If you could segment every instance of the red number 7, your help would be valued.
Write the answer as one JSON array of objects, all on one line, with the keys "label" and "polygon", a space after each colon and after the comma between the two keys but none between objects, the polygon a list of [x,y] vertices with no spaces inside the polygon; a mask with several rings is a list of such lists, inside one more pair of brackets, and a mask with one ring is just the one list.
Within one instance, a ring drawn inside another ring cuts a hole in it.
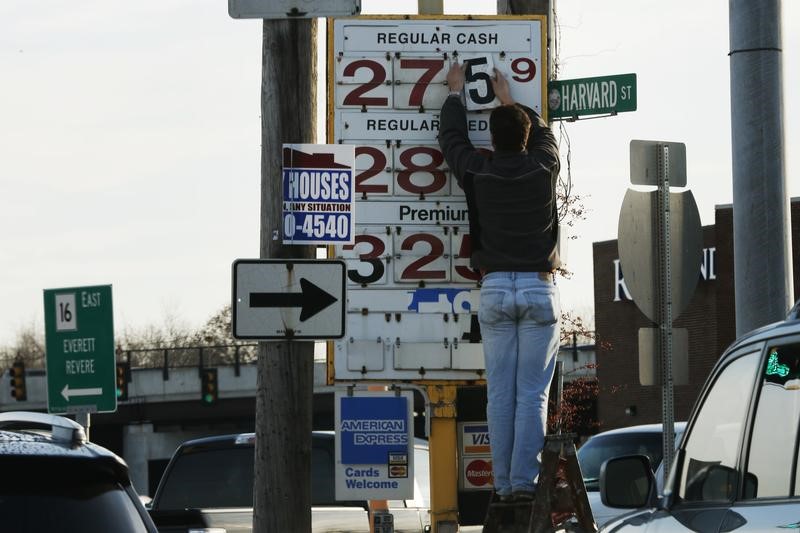
[{"label": "red number 7", "polygon": [[416,83],[409,96],[409,106],[422,106],[424,93],[431,81],[439,71],[443,70],[444,60],[440,59],[431,59],[417,58],[415,59],[401,59],[400,63],[400,67],[404,69],[421,69],[425,70]]}]

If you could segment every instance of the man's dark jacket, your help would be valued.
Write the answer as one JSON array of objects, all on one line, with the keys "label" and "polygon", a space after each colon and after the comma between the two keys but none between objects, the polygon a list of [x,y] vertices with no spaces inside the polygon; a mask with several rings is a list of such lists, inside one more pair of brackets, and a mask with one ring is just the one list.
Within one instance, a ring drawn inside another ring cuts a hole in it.
[{"label": "man's dark jacket", "polygon": [[531,130],[525,151],[515,152],[497,151],[488,156],[479,153],[468,138],[466,111],[459,97],[449,96],[441,109],[439,143],[448,164],[466,194],[469,211],[472,246],[471,266],[486,272],[498,271],[521,272],[549,272],[561,266],[557,250],[558,224],[556,197],[556,185],[559,168],[558,146],[552,133],[540,116],[528,107],[521,106],[531,118]]}]

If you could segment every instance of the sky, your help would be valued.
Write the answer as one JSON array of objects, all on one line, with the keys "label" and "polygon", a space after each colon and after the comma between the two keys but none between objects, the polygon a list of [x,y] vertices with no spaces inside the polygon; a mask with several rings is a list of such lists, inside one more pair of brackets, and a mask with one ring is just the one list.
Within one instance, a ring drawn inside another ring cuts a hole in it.
[{"label": "sky", "polygon": [[[0,347],[13,343],[20,330],[33,326],[43,331],[42,289],[112,284],[116,333],[177,320],[189,327],[198,327],[230,301],[232,261],[259,256],[261,22],[230,19],[225,0],[161,0],[154,2],[27,0],[3,0],[0,7]],[[714,206],[732,203],[730,129],[728,2],[724,0],[607,0],[558,0],[559,79],[633,73],[637,75],[638,110],[616,116],[563,124],[570,143],[562,142],[562,169],[571,171],[575,192],[582,196],[588,215],[573,228],[566,261],[574,277],[560,282],[563,309],[590,316],[593,302],[592,243],[616,238],[619,209],[629,182],[629,144],[632,139],[676,141],[686,143],[688,186],[696,198],[703,225],[714,224]],[[800,1],[784,0],[782,14],[786,173],[789,196],[800,196],[800,108],[795,97],[800,81]],[[417,2],[362,0],[363,14],[416,13]],[[495,1],[445,1],[446,14],[493,14]]]}]

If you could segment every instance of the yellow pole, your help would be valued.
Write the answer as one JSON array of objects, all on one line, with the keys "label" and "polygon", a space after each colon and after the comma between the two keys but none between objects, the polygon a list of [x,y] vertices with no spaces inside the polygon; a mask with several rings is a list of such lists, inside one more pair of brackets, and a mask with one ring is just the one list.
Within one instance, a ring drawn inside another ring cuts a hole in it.
[{"label": "yellow pole", "polygon": [[[368,514],[370,533],[375,533],[375,517],[376,513],[388,513],[388,500],[368,500]],[[379,385],[371,385],[366,388],[371,391],[385,391],[387,387]],[[412,445],[411,453],[413,453],[413,447]],[[412,443],[413,441],[413,433],[412,435]]]},{"label": "yellow pole", "polygon": [[457,488],[458,470],[456,452],[457,441],[456,422],[456,385],[430,385],[428,389],[432,417],[430,430],[429,447],[431,502],[431,524],[433,533],[455,533],[458,529],[458,511]]},{"label": "yellow pole", "polygon": [[[456,393],[457,389],[455,385],[430,385],[428,389],[432,417],[430,426],[429,447],[432,533],[455,533],[458,529],[458,512],[457,489],[458,470],[456,452],[457,441],[456,428]],[[418,14],[443,14],[443,0],[418,0]]]}]

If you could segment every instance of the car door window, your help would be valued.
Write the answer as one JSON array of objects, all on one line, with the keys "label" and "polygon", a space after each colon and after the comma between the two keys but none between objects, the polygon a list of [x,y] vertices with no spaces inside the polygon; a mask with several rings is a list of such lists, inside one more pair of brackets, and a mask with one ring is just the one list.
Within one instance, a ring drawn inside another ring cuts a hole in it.
[{"label": "car door window", "polygon": [[678,495],[685,501],[709,501],[730,500],[734,495],[738,480],[736,469],[739,445],[754,379],[758,366],[759,352],[751,352],[734,360],[721,371],[701,405],[685,445]]},{"label": "car door window", "polygon": [[366,502],[357,500],[336,500],[335,493],[335,451],[333,438],[321,438],[313,437],[312,442],[311,467],[311,480],[312,506],[329,506],[366,507]]},{"label": "car door window", "polygon": [[[787,497],[792,494],[791,487],[793,458],[797,456],[798,424],[800,417],[800,343],[780,346],[769,346],[760,376],[760,387],[747,464],[744,495],[745,499]],[[798,494],[795,487],[794,494]]]},{"label": "car door window", "polygon": [[252,446],[207,449],[199,447],[187,448],[175,459],[167,476],[158,501],[158,509],[242,507],[253,507],[253,476],[254,454]]},{"label": "car door window", "polygon": [[[312,505],[318,506],[323,505],[335,505],[334,466],[334,455],[333,446],[326,446],[327,442],[323,441],[318,442],[315,440],[312,445],[312,480],[311,484],[312,496]],[[331,439],[330,444],[334,443]]]}]

